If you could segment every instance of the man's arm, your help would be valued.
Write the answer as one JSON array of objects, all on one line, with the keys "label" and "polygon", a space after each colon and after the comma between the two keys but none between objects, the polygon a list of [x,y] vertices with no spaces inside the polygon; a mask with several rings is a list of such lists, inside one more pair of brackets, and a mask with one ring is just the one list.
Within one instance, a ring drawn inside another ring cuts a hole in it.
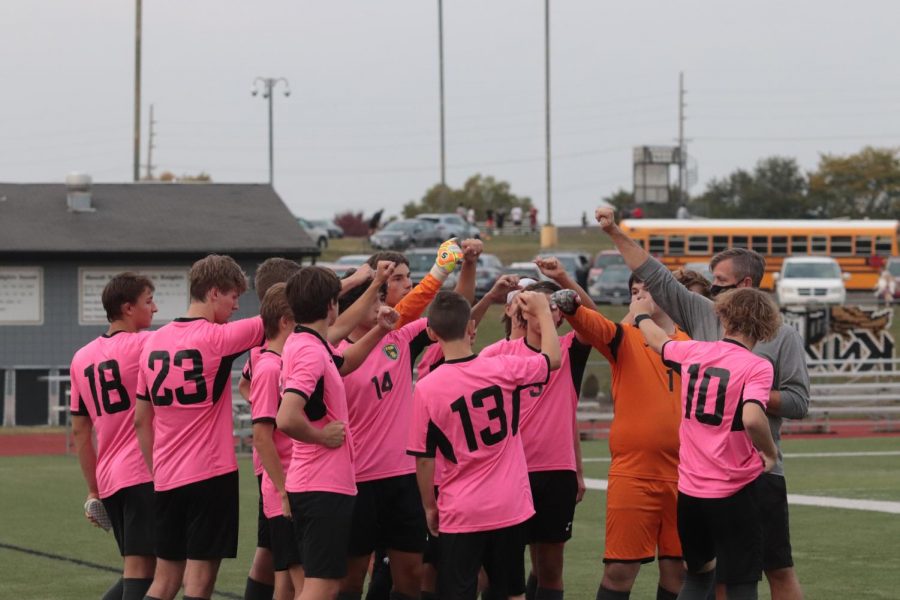
[{"label": "man's arm", "polygon": [[138,399],[135,409],[134,422],[135,429],[141,452],[148,469],[151,474],[153,473],[153,456],[154,434],[153,425],[154,413],[154,409],[151,401]]},{"label": "man's arm", "polygon": [[742,410],[742,420],[744,427],[754,446],[759,452],[763,459],[766,473],[772,470],[777,461],[777,449],[769,425],[768,420],[761,405],[755,402],[744,402]]},{"label": "man's arm", "polygon": [[491,305],[505,303],[507,294],[512,291],[518,289],[518,277],[514,275],[502,275],[494,284],[490,291],[472,307],[471,318],[477,326],[481,321]]},{"label": "man's arm", "polygon": [[72,415],[72,432],[76,451],[83,476],[87,485],[89,498],[99,498],[98,486],[96,479],[96,454],[92,440],[92,422],[89,416]]},{"label": "man's arm", "polygon": [[350,335],[372,308],[373,303],[377,300],[380,289],[394,271],[395,263],[388,261],[379,261],[374,279],[363,294],[345,311],[340,314],[333,325],[329,327],[327,338],[330,343],[335,345]]},{"label": "man's arm", "polygon": [[610,237],[623,257],[627,266],[642,280],[653,298],[654,302],[693,338],[709,341],[718,339],[718,320],[715,314],[712,301],[698,294],[691,292],[677,281],[670,271],[661,263],[650,255],[619,228],[614,219],[614,210],[600,207],[596,212],[596,217],[602,228]]},{"label": "man's arm", "polygon": [[549,305],[549,299],[545,294],[538,292],[522,292],[516,297],[516,301],[520,303],[523,312],[528,320],[537,319],[540,325],[541,341],[541,352],[546,355],[549,360],[549,371],[557,370],[561,364],[561,351],[558,334]]},{"label": "man's arm", "polygon": [[[776,368],[777,378],[774,389],[770,393],[766,411],[769,415],[793,419],[801,419],[807,417],[809,406],[809,376],[805,358],[806,354],[800,336],[793,328],[783,325],[773,347],[766,343],[758,344],[756,348],[758,354],[768,359]],[[770,356],[770,348],[776,351]]]},{"label": "man's arm", "polygon": [[439,525],[438,511],[434,491],[434,479],[435,459],[432,457],[416,457],[416,477],[419,490],[426,516],[427,525],[431,535],[437,537]]},{"label": "man's arm", "polygon": [[306,403],[306,398],[297,392],[291,391],[285,391],[276,418],[276,426],[284,433],[293,439],[306,443],[322,445],[331,448],[337,448],[343,444],[346,436],[344,423],[340,421],[332,421],[320,429],[313,426],[306,417],[304,410]]},{"label": "man's arm", "polygon": [[584,480],[582,454],[580,435],[578,424],[577,413],[573,419],[573,431],[574,447],[576,462],[576,468],[577,488],[576,503],[581,502],[586,491],[586,486]]},{"label": "man's arm", "polygon": [[246,378],[242,372],[242,374],[239,381],[238,390],[241,396],[244,400],[249,401],[250,397],[250,391],[251,381]]},{"label": "man's arm", "polygon": [[480,240],[474,239],[467,239],[462,242],[461,247],[463,254],[463,262],[461,266],[460,272],[455,291],[463,296],[468,300],[470,304],[474,303],[476,281],[477,261],[483,250],[483,244]]},{"label": "man's arm", "polygon": [[284,508],[289,508],[289,503],[285,502],[287,495],[285,488],[285,474],[273,438],[275,424],[267,419],[253,423],[252,429],[254,446],[264,468],[281,496],[284,516],[290,518],[290,512],[284,513]]},{"label": "man's arm", "polygon": [[439,291],[449,275],[458,265],[462,258],[462,251],[454,237],[442,243],[438,250],[435,262],[430,271],[421,282],[414,287],[394,308],[401,316],[394,327],[398,329],[420,318],[427,307]]},{"label": "man's arm", "polygon": [[388,332],[392,330],[399,316],[395,310],[384,306],[379,309],[378,323],[359,340],[347,347],[343,354],[343,361],[339,368],[340,376],[346,376],[359,367],[375,346]]},{"label": "man's arm", "polygon": [[597,306],[586,291],[575,281],[570,276],[555,257],[549,257],[545,258],[534,260],[541,273],[550,278],[563,289],[569,289],[574,291],[578,294],[579,300],[581,305],[593,311],[598,310]]}]

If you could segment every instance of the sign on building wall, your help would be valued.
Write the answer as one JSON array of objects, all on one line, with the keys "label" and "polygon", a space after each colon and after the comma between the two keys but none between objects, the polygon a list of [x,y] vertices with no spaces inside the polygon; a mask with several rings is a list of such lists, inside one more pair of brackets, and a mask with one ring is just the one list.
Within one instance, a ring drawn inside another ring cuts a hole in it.
[{"label": "sign on building wall", "polygon": [[188,268],[161,268],[145,267],[99,268],[81,267],[79,271],[79,324],[84,325],[107,324],[106,313],[101,300],[101,295],[105,286],[115,275],[124,271],[133,271],[150,278],[155,286],[154,297],[158,310],[154,317],[154,324],[161,325],[184,314],[189,302]]},{"label": "sign on building wall", "polygon": [[0,272],[0,325],[43,325],[43,270],[39,267],[1,267]]}]

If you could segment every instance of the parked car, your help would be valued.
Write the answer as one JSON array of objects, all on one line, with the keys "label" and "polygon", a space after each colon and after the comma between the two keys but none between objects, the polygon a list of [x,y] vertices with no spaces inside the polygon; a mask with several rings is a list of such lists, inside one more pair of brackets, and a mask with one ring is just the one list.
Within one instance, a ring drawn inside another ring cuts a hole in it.
[{"label": "parked car", "polygon": [[713,275],[709,267],[709,262],[689,262],[684,264],[683,269],[694,271],[700,274],[712,284],[713,279]]},{"label": "parked car", "polygon": [[321,249],[327,248],[328,245],[329,235],[327,230],[321,227],[316,226],[312,222],[298,216],[297,220],[300,225],[317,245]]},{"label": "parked car", "polygon": [[506,266],[504,270],[506,274],[516,275],[520,277],[527,277],[539,281],[551,281],[550,279],[542,274],[537,266],[532,262],[523,261],[519,262],[513,262]]},{"label": "parked car", "polygon": [[369,240],[373,248],[389,250],[403,250],[407,248],[437,245],[442,241],[442,236],[433,222],[419,219],[405,219],[391,222],[371,236]]},{"label": "parked car", "polygon": [[328,232],[329,238],[344,238],[344,229],[332,221],[325,219],[322,220],[315,220],[309,221],[315,226],[323,228]]},{"label": "parked car", "polygon": [[418,284],[429,272],[434,264],[437,251],[437,245],[433,248],[417,248],[407,250],[404,254],[409,262],[410,279],[414,285]]},{"label": "parked car", "polygon": [[628,304],[631,300],[631,292],[628,283],[631,273],[627,266],[614,264],[606,267],[593,284],[589,287],[588,292],[592,299],[599,304]]},{"label": "parked car", "polygon": [[370,255],[362,254],[351,254],[342,256],[335,261],[336,264],[343,266],[346,268],[353,268],[358,267],[367,261]]},{"label": "parked car", "polygon": [[540,255],[538,258],[545,256],[553,256],[557,258],[561,265],[573,280],[577,282],[583,289],[587,287],[588,274],[590,267],[590,260],[587,254],[576,252],[561,251]]},{"label": "parked car", "polygon": [[454,213],[424,213],[416,216],[416,219],[426,220],[435,224],[439,233],[441,234],[441,241],[448,239],[452,237],[457,237],[461,241],[468,238],[480,238],[480,230],[476,227],[470,224],[458,214]]},{"label": "parked car", "polygon": [[846,291],[844,281],[849,278],[849,273],[842,273],[838,263],[834,258],[817,256],[792,256],[784,259],[780,272],[775,274],[777,300],[780,305],[799,305],[819,303],[826,304],[843,304],[846,299]]},{"label": "parked car", "polygon": [[614,265],[625,265],[624,260],[620,253],[616,250],[603,250],[598,252],[594,259],[588,274],[588,286],[592,285],[606,267]]},{"label": "parked car", "polygon": [[[478,257],[475,285],[475,295],[476,299],[480,299],[489,292],[499,277],[504,274],[504,266],[498,257],[492,254],[483,254]],[[455,270],[448,278],[443,287],[447,289],[454,289],[458,280],[459,270]]]}]

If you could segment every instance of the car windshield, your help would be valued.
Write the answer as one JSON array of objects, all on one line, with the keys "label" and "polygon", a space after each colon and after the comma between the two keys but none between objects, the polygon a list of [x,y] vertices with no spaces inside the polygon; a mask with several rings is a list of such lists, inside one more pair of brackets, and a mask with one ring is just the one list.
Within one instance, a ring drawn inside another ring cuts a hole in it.
[{"label": "car windshield", "polygon": [[900,277],[900,261],[890,261],[887,267],[890,274],[894,276]]},{"label": "car windshield", "polygon": [[406,256],[409,261],[409,268],[411,272],[429,271],[435,259],[435,254],[417,253],[411,253],[406,255]]},{"label": "car windshield", "polygon": [[609,266],[616,265],[624,265],[624,260],[620,254],[599,254],[594,261],[594,268],[600,268],[604,269]]},{"label": "car windshield", "polygon": [[341,265],[358,266],[367,261],[368,257],[367,255],[346,255],[339,258],[335,263]]},{"label": "car windshield", "polygon": [[783,277],[788,278],[834,279],[841,278],[841,273],[837,264],[824,262],[798,262],[794,263],[786,263]]},{"label": "car windshield", "polygon": [[627,269],[611,268],[606,268],[598,279],[598,283],[608,284],[606,285],[615,284],[627,284],[631,272]]},{"label": "car windshield", "polygon": [[482,254],[478,259],[478,266],[481,267],[502,268],[502,264],[498,258],[494,255],[486,254]]},{"label": "car windshield", "polygon": [[411,232],[423,225],[415,221],[405,221],[395,221],[390,223],[384,227],[385,231]]}]

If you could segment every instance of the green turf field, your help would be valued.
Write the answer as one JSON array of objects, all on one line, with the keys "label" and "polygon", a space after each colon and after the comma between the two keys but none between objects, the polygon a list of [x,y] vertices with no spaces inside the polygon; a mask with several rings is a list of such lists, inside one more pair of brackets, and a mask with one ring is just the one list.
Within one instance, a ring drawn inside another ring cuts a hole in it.
[{"label": "green turf field", "polygon": [[[81,516],[84,488],[75,457],[0,458],[0,480],[5,484],[0,500],[0,598],[33,599],[79,599],[99,597],[115,575],[87,566],[8,549],[10,545],[115,568],[120,564],[112,536],[90,526]],[[900,515],[795,505],[791,510],[792,537],[799,575],[809,599],[900,598],[900,555],[895,547],[900,537]],[[900,455],[829,457],[789,456],[786,460],[790,493],[900,502]],[[567,548],[567,598],[592,600],[600,577],[605,493],[590,490],[577,512],[573,539]],[[219,577],[217,597],[240,597],[255,543],[256,487],[248,458],[241,459],[241,535],[238,559],[225,561]],[[786,440],[783,450],[790,455],[829,452],[900,452],[900,437],[869,439]],[[602,460],[585,463],[587,477],[604,478],[608,467],[606,442],[586,442],[584,457]],[[655,598],[654,565],[644,567],[632,598]],[[761,598],[769,598],[765,584],[760,586]]]}]

